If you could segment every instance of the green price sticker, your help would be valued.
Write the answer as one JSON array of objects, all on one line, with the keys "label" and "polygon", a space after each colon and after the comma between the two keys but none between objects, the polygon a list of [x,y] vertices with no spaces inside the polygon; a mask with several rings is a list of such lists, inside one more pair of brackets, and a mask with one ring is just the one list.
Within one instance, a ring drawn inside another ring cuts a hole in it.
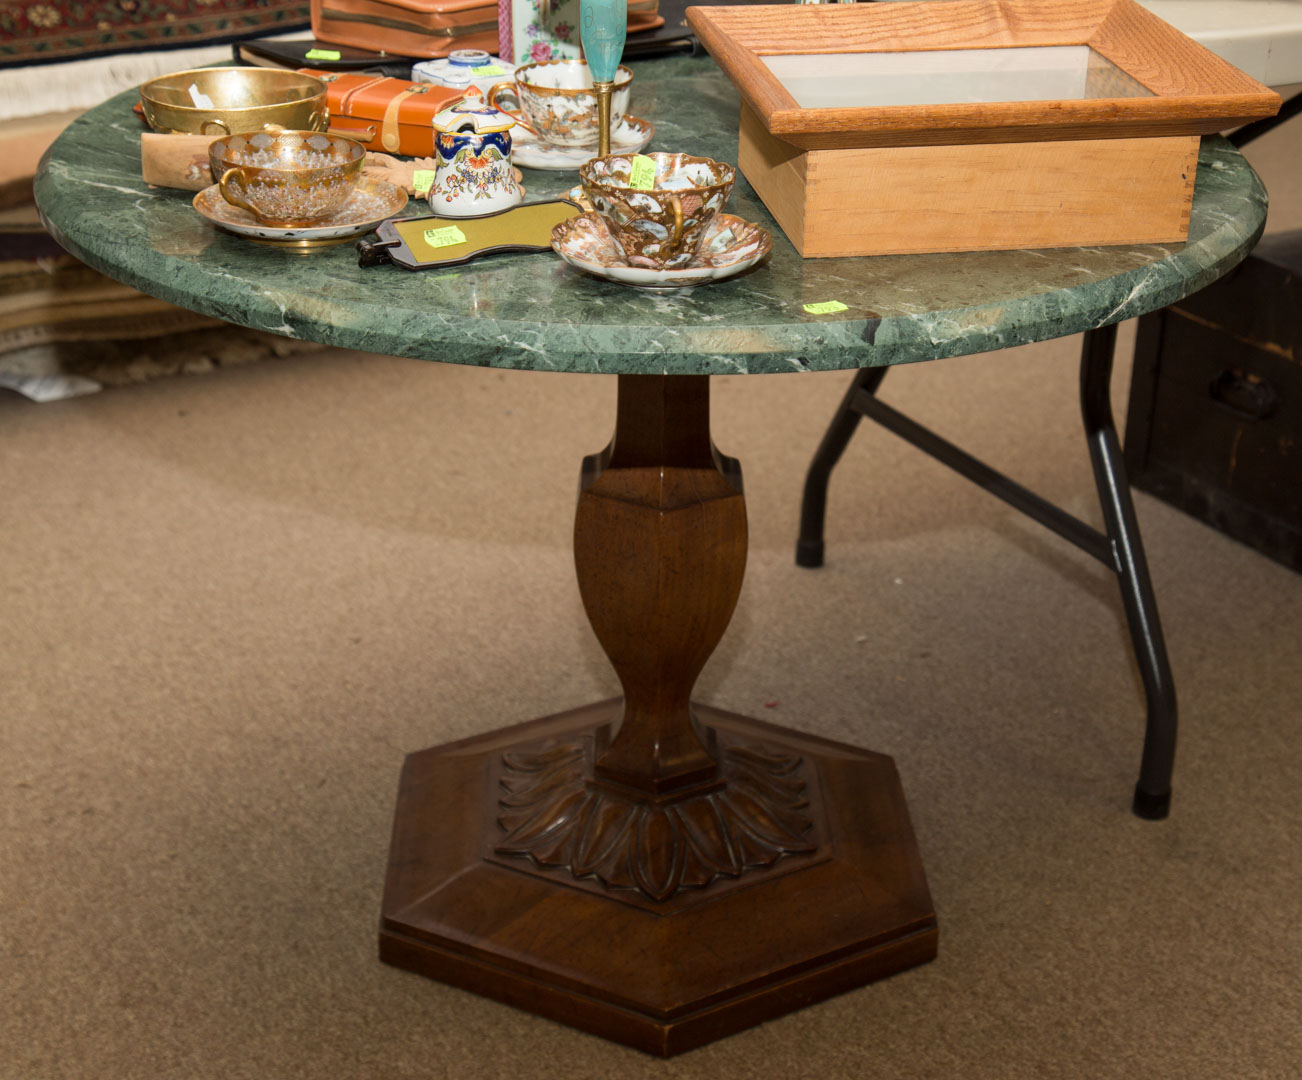
[{"label": "green price sticker", "polygon": [[427,230],[423,234],[424,241],[431,247],[440,248],[459,245],[467,242],[464,234],[458,226],[453,225]]},{"label": "green price sticker", "polygon": [[633,158],[632,167],[629,178],[629,187],[636,190],[650,190],[654,188],[656,172],[656,162],[651,157],[636,154]]},{"label": "green price sticker", "polygon": [[341,59],[341,52],[334,50],[326,50],[314,48],[306,52],[305,59],[312,60],[316,60],[337,61]]},{"label": "green price sticker", "polygon": [[428,193],[433,186],[436,175],[435,170],[415,170],[413,173],[413,190],[417,193]]},{"label": "green price sticker", "polygon": [[840,312],[848,310],[848,306],[840,301],[832,300],[829,301],[804,304],[803,309],[805,312],[816,315],[828,314]]},{"label": "green price sticker", "polygon": [[473,75],[478,76],[500,76],[506,74],[505,70],[498,66],[494,65],[484,65],[486,66],[473,67],[471,70]]}]

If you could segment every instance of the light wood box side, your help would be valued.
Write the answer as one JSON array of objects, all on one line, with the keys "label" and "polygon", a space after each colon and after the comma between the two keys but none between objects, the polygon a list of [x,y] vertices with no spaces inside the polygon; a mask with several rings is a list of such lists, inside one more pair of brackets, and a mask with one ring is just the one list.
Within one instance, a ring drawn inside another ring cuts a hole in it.
[{"label": "light wood box side", "polygon": [[816,257],[1174,242],[1187,238],[1199,139],[1190,135],[1149,139],[875,148],[786,153],[751,111],[743,106],[739,166],[803,257]]},{"label": "light wood box side", "polygon": [[738,168],[755,189],[790,241],[803,256],[806,200],[807,166],[810,153],[772,136],[743,99],[739,135]]}]

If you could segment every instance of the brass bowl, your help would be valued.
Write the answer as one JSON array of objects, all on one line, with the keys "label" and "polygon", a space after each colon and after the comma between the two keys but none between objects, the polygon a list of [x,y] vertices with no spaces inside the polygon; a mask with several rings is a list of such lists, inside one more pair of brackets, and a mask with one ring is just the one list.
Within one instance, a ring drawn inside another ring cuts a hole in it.
[{"label": "brass bowl", "polygon": [[329,121],[326,86],[320,79],[292,71],[254,67],[218,67],[182,71],[154,78],[140,87],[140,100],[145,117],[152,129],[164,133],[227,135],[262,131],[268,126],[292,130],[325,131]]}]

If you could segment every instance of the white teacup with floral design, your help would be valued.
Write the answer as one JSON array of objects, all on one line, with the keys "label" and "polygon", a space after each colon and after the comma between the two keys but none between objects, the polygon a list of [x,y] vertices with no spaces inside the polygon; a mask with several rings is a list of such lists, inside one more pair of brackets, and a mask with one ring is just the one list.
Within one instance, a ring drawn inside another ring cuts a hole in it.
[{"label": "white teacup with floral design", "polygon": [[[523,65],[514,72],[514,82],[502,82],[491,88],[487,97],[488,104],[507,111],[524,127],[544,142],[559,146],[579,147],[596,146],[598,141],[597,101],[590,69],[585,60],[563,59]],[[634,72],[622,64],[617,71],[611,98],[611,126],[616,128],[627,112]],[[516,98],[518,110],[507,110],[498,100],[503,96]]]}]

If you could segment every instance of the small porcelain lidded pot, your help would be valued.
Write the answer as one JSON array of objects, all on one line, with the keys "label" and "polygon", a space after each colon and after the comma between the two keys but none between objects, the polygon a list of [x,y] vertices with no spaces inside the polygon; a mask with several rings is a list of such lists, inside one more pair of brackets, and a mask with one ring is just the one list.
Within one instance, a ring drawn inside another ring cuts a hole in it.
[{"label": "small porcelain lidded pot", "polygon": [[516,206],[524,200],[511,163],[511,137],[509,130],[516,121],[501,110],[485,105],[478,89],[470,86],[463,100],[443,110],[434,117],[434,145],[437,161],[435,179],[428,195],[429,206],[437,215],[451,217],[476,217],[494,213]]}]

